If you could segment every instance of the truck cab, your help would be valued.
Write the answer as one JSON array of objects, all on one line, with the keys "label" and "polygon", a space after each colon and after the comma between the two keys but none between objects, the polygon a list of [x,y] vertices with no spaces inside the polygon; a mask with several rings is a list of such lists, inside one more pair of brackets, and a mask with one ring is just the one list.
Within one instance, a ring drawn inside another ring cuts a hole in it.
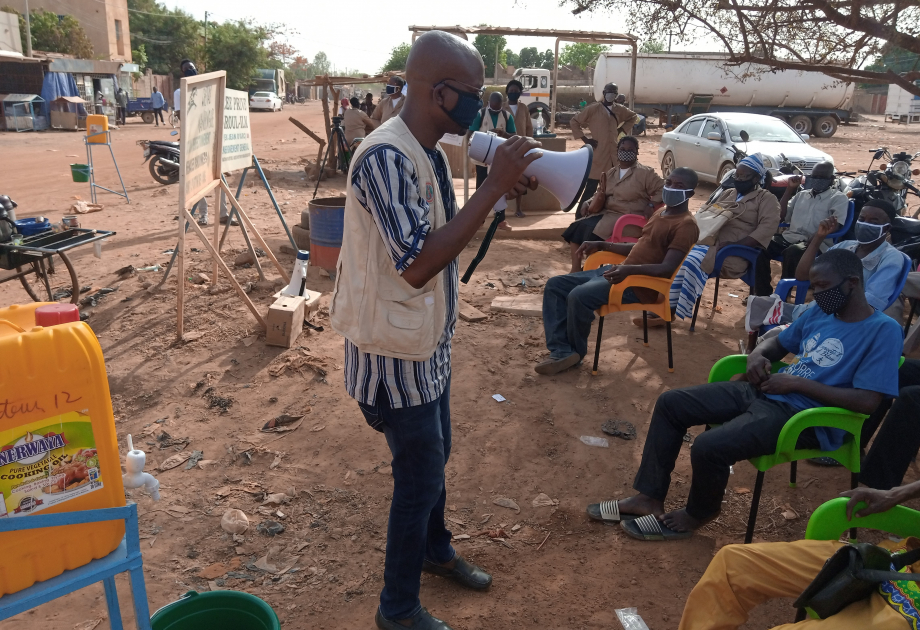
[{"label": "truck cab", "polygon": [[552,88],[551,71],[540,68],[518,68],[511,78],[522,83],[523,89],[519,103],[526,105],[532,118],[538,110],[542,113],[545,127],[549,127]]}]

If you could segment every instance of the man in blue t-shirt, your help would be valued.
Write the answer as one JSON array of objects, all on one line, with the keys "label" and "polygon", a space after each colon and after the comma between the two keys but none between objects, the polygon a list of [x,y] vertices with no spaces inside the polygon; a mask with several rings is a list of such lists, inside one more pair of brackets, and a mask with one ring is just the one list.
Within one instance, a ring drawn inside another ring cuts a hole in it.
[{"label": "man in blue t-shirt", "polygon": [[[684,538],[719,514],[731,466],[738,461],[774,453],[779,435],[789,418],[802,410],[817,407],[839,407],[870,415],[884,398],[897,396],[898,361],[903,342],[900,327],[893,319],[875,310],[866,300],[861,260],[853,253],[845,250],[832,250],[819,257],[809,273],[817,308],[810,309],[780,335],[759,345],[748,357],[746,373],[740,381],[721,382],[664,392],[656,403],[634,488],[639,493],[624,500],[588,505],[589,517],[606,522],[621,521],[623,529],[631,536],[645,540]],[[689,426],[720,425],[698,436],[691,450],[692,480],[686,507],[665,513],[664,505],[673,469]],[[832,450],[843,444],[843,430],[817,427],[804,430],[798,438],[798,447]],[[772,364],[792,352],[797,353],[791,364],[772,374]]]}]

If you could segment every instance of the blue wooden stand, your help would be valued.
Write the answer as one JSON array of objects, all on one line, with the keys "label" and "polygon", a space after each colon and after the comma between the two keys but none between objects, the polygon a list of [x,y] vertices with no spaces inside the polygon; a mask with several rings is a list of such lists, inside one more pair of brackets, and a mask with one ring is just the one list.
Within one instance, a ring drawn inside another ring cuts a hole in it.
[{"label": "blue wooden stand", "polygon": [[123,627],[114,576],[123,572],[129,572],[138,630],[151,630],[151,626],[139,542],[137,505],[131,504],[122,507],[13,518],[0,519],[0,533],[58,526],[118,520],[125,520],[125,537],[116,549],[104,557],[45,581],[36,583],[27,589],[0,597],[0,621],[21,613],[95,583],[103,581],[111,630],[123,630]]}]

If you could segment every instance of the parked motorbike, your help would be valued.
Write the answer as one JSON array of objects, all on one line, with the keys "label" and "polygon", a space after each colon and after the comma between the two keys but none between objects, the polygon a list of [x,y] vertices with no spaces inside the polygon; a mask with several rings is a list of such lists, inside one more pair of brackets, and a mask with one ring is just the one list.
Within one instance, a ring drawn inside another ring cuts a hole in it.
[{"label": "parked motorbike", "polygon": [[180,176],[180,151],[178,142],[151,140],[140,140],[136,143],[144,148],[145,163],[149,161],[149,171],[154,180],[161,184],[167,185],[177,183]]}]

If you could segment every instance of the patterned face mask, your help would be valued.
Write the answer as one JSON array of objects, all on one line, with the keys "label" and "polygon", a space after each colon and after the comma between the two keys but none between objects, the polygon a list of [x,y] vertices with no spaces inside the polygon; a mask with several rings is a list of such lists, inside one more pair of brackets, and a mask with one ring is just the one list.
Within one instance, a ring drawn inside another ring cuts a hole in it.
[{"label": "patterned face mask", "polygon": [[638,153],[636,151],[618,150],[617,156],[619,161],[626,163],[630,163],[636,161],[638,157]]},{"label": "patterned face mask", "polygon": [[834,287],[823,291],[814,293],[814,299],[823,312],[829,315],[833,315],[839,312],[846,304],[850,294],[844,294],[841,287],[848,280],[844,279],[841,283]]}]

